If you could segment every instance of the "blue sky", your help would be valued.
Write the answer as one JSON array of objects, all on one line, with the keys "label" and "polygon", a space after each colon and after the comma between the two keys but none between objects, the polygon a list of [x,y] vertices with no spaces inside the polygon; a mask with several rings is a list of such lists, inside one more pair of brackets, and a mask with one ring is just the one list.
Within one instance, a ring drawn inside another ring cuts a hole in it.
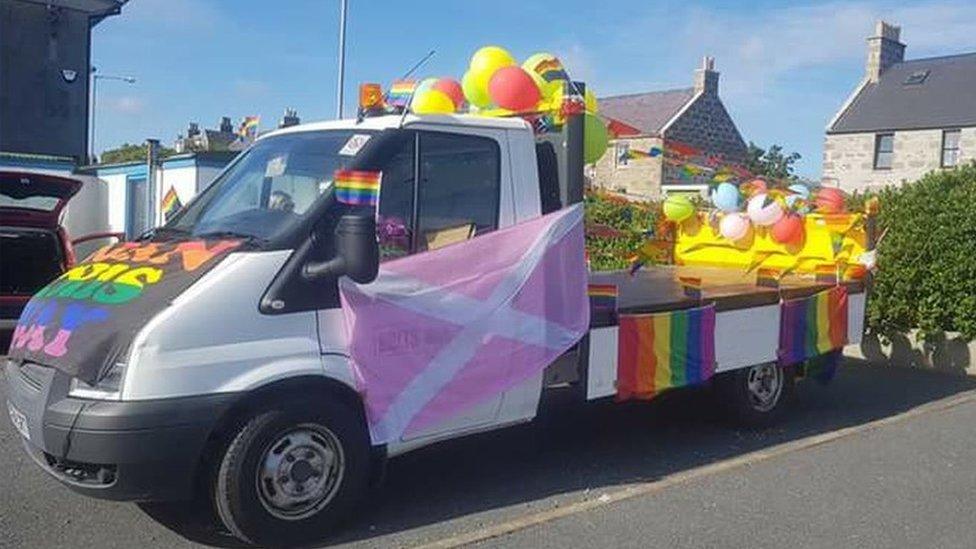
[{"label": "blue sky", "polygon": [[[539,50],[558,54],[575,79],[583,80],[601,96],[689,86],[702,55],[713,55],[721,75],[720,94],[746,140],[765,146],[776,142],[801,153],[800,173],[810,177],[819,176],[824,127],[863,75],[865,40],[879,17],[901,25],[908,58],[976,51],[976,3],[946,0],[791,3],[756,0],[748,2],[594,1],[590,0],[462,2],[348,0],[346,113],[354,104],[358,81],[390,82],[431,49],[438,52],[419,74],[460,78],[473,51],[488,43],[506,47],[520,60]],[[101,22],[93,33],[93,63],[101,73],[135,76],[136,84],[102,80],[98,88],[97,150],[156,136],[169,145],[191,120],[213,128],[221,116],[231,116],[236,124],[245,115],[260,114],[263,130],[274,126],[286,107],[297,109],[303,121],[332,118],[335,114],[338,2],[326,0],[131,0],[120,15]]]}]

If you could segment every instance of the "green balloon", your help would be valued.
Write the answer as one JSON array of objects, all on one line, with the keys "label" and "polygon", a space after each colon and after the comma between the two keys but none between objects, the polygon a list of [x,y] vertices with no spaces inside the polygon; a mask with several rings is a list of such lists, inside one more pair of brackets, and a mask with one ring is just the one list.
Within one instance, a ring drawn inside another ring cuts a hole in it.
[{"label": "green balloon", "polygon": [[587,112],[584,116],[584,161],[588,164],[595,163],[603,156],[607,149],[608,145],[608,134],[605,126],[600,118]]}]

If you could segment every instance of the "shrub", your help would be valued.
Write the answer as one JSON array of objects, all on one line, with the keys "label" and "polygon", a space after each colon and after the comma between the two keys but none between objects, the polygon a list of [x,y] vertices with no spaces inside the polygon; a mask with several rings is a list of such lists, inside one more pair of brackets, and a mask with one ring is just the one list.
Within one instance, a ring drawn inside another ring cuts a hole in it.
[{"label": "shrub", "polygon": [[592,271],[611,270],[627,268],[630,264],[630,259],[643,244],[645,233],[655,227],[657,223],[659,210],[654,202],[634,202],[600,191],[589,191],[585,198],[586,247]]},{"label": "shrub", "polygon": [[868,327],[872,332],[882,335],[918,328],[921,336],[928,341],[945,330],[959,332],[967,339],[976,339],[976,162],[950,170],[931,172],[916,182],[897,188],[889,187],[878,192],[881,203],[878,229],[885,234],[878,247],[879,265],[868,307]]}]

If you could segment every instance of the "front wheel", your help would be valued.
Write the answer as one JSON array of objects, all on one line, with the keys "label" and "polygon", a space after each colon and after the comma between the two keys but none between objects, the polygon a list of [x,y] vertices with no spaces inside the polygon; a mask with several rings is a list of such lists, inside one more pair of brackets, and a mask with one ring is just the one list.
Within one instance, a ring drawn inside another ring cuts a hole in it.
[{"label": "front wheel", "polygon": [[327,397],[319,400],[269,406],[253,415],[240,429],[227,446],[216,472],[213,487],[214,503],[222,522],[236,537],[263,546],[278,546],[322,540],[328,532],[366,493],[369,474],[369,441],[359,415],[342,404],[326,401]]},{"label": "front wheel", "polygon": [[721,403],[739,423],[749,427],[764,427],[775,423],[782,415],[793,398],[795,383],[793,367],[782,367],[775,363],[765,363],[721,374],[716,380],[718,392]]}]

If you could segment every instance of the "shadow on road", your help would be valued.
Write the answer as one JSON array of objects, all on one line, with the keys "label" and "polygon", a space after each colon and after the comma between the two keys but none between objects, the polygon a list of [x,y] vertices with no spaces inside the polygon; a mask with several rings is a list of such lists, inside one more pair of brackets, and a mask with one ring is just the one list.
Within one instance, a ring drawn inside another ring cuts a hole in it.
[{"label": "shadow on road", "polygon": [[[976,388],[976,379],[891,367],[873,367],[862,361],[848,360],[835,381],[826,387],[811,381],[800,383],[794,408],[777,427],[761,431],[741,431],[725,422],[709,391],[679,391],[646,403],[615,404],[607,400],[576,407],[557,402],[555,413],[540,423],[449,441],[402,456],[389,463],[386,483],[353,521],[322,543],[366,542],[377,537],[554,496],[591,490],[599,493],[620,484],[651,480],[781,443],[890,416],[922,404]],[[206,510],[187,508],[146,509],[151,516],[184,537],[207,545],[235,546],[232,541],[209,524]]]}]

